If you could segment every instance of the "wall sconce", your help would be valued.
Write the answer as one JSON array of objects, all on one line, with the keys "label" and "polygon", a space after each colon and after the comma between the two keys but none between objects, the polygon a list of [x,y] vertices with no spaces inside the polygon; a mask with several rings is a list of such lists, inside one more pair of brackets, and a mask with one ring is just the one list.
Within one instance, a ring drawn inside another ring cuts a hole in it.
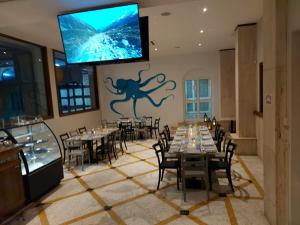
[{"label": "wall sconce", "polygon": [[208,121],[208,117],[206,113],[204,115],[204,122],[207,122]]},{"label": "wall sconce", "polygon": [[215,115],[212,120],[212,126],[215,127],[217,123],[217,121],[215,117]]},{"label": "wall sconce", "polygon": [[211,130],[212,128],[212,122],[210,118],[208,118],[207,125],[208,129]]}]

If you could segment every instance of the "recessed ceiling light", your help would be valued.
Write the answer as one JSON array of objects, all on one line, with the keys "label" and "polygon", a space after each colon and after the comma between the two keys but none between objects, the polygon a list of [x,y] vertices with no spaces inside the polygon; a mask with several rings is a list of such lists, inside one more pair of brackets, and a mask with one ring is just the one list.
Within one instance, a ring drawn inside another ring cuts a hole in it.
[{"label": "recessed ceiling light", "polygon": [[200,30],[200,33],[204,33],[204,30]]},{"label": "recessed ceiling light", "polygon": [[207,12],[207,8],[205,6],[203,9],[203,12]]},{"label": "recessed ceiling light", "polygon": [[161,13],[161,16],[170,16],[171,14],[171,12],[165,12]]},{"label": "recessed ceiling light", "polygon": [[153,49],[156,51],[158,51],[158,48]]},{"label": "recessed ceiling light", "polygon": [[6,55],[8,53],[6,51],[2,51],[4,52],[2,53]]},{"label": "recessed ceiling light", "polygon": [[201,48],[202,44],[203,43],[198,43],[198,47],[199,45]]}]

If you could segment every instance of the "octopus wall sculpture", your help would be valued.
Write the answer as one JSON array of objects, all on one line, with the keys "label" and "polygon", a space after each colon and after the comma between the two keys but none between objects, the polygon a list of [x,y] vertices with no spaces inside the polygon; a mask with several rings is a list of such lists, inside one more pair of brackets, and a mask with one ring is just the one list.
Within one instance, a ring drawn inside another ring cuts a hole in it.
[{"label": "octopus wall sculpture", "polygon": [[[125,95],[124,99],[115,99],[110,102],[110,107],[112,111],[122,116],[124,115],[115,109],[116,104],[130,101],[132,98],[133,102],[133,109],[134,115],[137,119],[136,105],[138,100],[140,100],[144,98],[148,99],[151,104],[155,107],[160,107],[167,98],[174,97],[172,93],[163,98],[158,102],[154,101],[150,94],[167,85],[170,86],[164,90],[170,91],[176,89],[176,82],[172,80],[166,80],[166,76],[164,73],[160,73],[156,74],[142,82],[142,73],[150,69],[149,65],[148,68],[138,72],[138,80],[128,79],[117,79],[115,83],[111,77],[107,77],[104,82],[105,82],[105,86],[109,92],[115,95]],[[142,88],[147,87],[152,80],[156,80],[158,86],[155,87],[148,90],[142,90]],[[110,81],[110,89],[108,86]]]}]

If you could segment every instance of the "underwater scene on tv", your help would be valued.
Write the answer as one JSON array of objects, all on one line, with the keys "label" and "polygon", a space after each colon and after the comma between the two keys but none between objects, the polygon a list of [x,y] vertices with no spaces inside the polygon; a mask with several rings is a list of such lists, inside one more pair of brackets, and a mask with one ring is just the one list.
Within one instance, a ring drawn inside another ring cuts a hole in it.
[{"label": "underwater scene on tv", "polygon": [[58,16],[59,23],[66,55],[68,64],[79,63],[105,61],[140,58],[142,57],[142,52],[140,30],[139,22],[138,5],[136,4],[116,7],[82,12],[69,14]]}]

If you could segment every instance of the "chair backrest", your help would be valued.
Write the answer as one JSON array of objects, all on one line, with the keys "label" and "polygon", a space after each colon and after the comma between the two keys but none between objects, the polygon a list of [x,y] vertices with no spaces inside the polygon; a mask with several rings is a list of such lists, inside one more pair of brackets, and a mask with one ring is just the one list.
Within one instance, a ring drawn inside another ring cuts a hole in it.
[{"label": "chair backrest", "polygon": [[167,152],[169,149],[168,148],[169,144],[166,132],[164,129],[161,133],[160,131],[159,134],[160,139],[164,146],[164,148]]},{"label": "chair backrest", "polygon": [[152,116],[144,116],[145,126],[152,127]]},{"label": "chair backrest", "polygon": [[116,134],[117,133],[113,132],[107,136],[107,143],[109,147],[110,148],[111,148],[115,145],[116,139]]},{"label": "chair backrest", "polygon": [[118,126],[118,125],[117,121],[107,121],[106,124],[107,127],[110,128],[117,128]]},{"label": "chair backrest", "polygon": [[84,126],[85,127],[78,128],[79,133],[82,134],[87,131],[86,127]]},{"label": "chair backrest", "polygon": [[164,131],[165,129],[169,142],[171,138],[171,135],[170,130],[168,125],[165,125],[164,127]]},{"label": "chair backrest", "polygon": [[220,124],[216,124],[214,136],[217,140],[217,136],[218,137],[221,126]]},{"label": "chair backrest", "polygon": [[77,130],[73,130],[75,131],[70,131],[68,132],[70,137],[74,137],[79,135],[79,134]]},{"label": "chair backrest", "polygon": [[186,171],[207,171],[208,165],[208,157],[204,154],[197,154],[183,153],[181,157],[181,167],[183,172]]},{"label": "chair backrest", "polygon": [[160,164],[161,166],[161,163],[165,161],[165,152],[164,145],[161,139],[159,138],[157,143],[156,143],[152,146],[155,151],[157,158],[159,166]]},{"label": "chair backrest", "polygon": [[125,130],[131,130],[133,128],[131,120],[130,122],[126,122],[122,121],[121,124],[121,128]]},{"label": "chair backrest", "polygon": [[155,119],[154,126],[156,129],[157,127],[159,131],[159,128],[160,118],[156,118],[158,119]]},{"label": "chair backrest", "polygon": [[226,162],[230,165],[231,165],[231,161],[235,151],[237,145],[234,143],[232,143],[232,140],[229,140],[229,141],[226,148],[225,158],[225,162]]},{"label": "chair backrest", "polygon": [[216,146],[218,151],[221,152],[222,148],[221,150],[222,144],[222,143],[225,133],[223,130],[220,130],[218,135],[217,138],[217,142]]},{"label": "chair backrest", "polygon": [[81,140],[66,140],[64,141],[66,146],[67,150],[71,151],[78,150],[82,150],[83,148],[83,144]]},{"label": "chair backrest", "polygon": [[62,134],[59,136],[62,143],[62,146],[64,151],[67,150],[66,144],[65,143],[65,139],[66,141],[69,137],[68,133],[63,133],[65,134]]},{"label": "chair backrest", "polygon": [[222,148],[222,152],[223,150],[225,153],[226,149],[226,148],[230,140],[231,139],[230,134],[229,132],[226,132],[224,136],[223,144]]}]

